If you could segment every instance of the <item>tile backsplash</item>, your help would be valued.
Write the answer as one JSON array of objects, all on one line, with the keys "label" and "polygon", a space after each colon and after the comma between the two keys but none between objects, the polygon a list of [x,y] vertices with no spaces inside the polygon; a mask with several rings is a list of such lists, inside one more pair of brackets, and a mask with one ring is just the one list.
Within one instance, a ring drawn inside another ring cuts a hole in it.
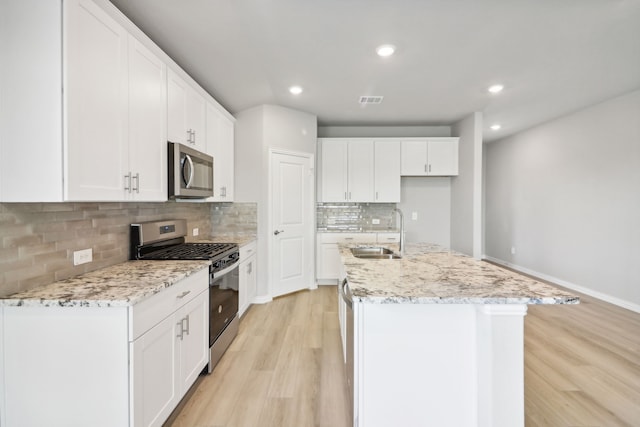
[{"label": "tile backsplash", "polygon": [[[392,211],[396,207],[396,203],[317,203],[317,229],[321,231],[383,231],[396,229],[396,214]],[[379,220],[379,224],[373,224],[375,218]]]},{"label": "tile backsplash", "polygon": [[[159,202],[155,203],[0,203],[0,297],[5,296],[122,262],[129,258],[129,224],[137,222],[179,218],[187,220],[188,230],[199,228],[199,238],[205,238],[221,228],[230,226],[232,232],[255,229],[256,213],[255,204]],[[93,252],[93,262],[73,266],[73,251],[91,248]]]},{"label": "tile backsplash", "polygon": [[257,235],[257,203],[219,203],[212,206],[211,211],[211,221],[214,234],[222,233],[227,234],[242,234]]}]

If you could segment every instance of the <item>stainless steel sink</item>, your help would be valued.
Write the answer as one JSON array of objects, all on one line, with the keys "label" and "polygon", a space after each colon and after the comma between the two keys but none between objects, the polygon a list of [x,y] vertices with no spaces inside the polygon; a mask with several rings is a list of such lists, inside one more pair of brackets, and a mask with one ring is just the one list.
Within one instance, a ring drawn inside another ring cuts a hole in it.
[{"label": "stainless steel sink", "polygon": [[399,259],[402,257],[400,255],[396,254],[391,250],[386,248],[380,247],[360,247],[358,248],[352,248],[351,251],[354,256],[358,258],[367,259]]}]

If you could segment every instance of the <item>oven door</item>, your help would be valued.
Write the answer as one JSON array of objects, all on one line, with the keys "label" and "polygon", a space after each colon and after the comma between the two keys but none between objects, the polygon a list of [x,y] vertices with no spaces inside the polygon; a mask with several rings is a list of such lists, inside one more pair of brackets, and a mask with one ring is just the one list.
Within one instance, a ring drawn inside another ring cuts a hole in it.
[{"label": "oven door", "polygon": [[236,261],[233,265],[228,267],[221,271],[214,274],[210,288],[210,319],[209,317],[210,327],[209,332],[210,348],[224,330],[234,319],[238,312],[239,267],[239,262]]}]

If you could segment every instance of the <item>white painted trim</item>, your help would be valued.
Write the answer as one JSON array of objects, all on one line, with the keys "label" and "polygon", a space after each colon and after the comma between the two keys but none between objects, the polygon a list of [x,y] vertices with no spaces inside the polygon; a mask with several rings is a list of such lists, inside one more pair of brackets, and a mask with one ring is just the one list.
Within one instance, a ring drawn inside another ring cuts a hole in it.
[{"label": "white painted trim", "polygon": [[270,302],[274,299],[271,296],[267,295],[262,295],[264,296],[259,296],[255,297],[251,303],[254,304],[265,304]]},{"label": "white painted trim", "polygon": [[580,292],[595,298],[635,312],[640,313],[640,304],[635,303],[581,286],[549,275],[498,259],[485,254],[482,258],[513,269],[518,271],[541,279],[575,291]]}]

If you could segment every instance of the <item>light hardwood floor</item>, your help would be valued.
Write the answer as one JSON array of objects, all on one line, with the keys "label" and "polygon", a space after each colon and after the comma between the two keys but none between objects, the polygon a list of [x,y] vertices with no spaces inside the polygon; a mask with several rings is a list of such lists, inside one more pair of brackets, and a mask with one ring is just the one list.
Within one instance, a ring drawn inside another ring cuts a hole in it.
[{"label": "light hardwood floor", "polygon": [[[321,286],[318,290],[302,292],[279,298],[268,304],[253,306],[242,319],[240,333],[212,375],[201,377],[191,396],[164,427],[345,427],[349,425],[346,394],[337,316],[337,292],[335,286]],[[527,427],[585,427],[640,426],[640,315],[580,294],[582,304],[574,306],[530,306],[525,321],[525,414]]]},{"label": "light hardwood floor", "polygon": [[210,376],[201,377],[197,387],[173,422],[169,422],[164,426],[181,427],[345,427],[349,425],[347,406],[347,394],[337,312],[337,290],[335,286],[322,286],[313,291],[303,291],[279,298],[268,304],[252,306],[243,316],[238,335]]}]

